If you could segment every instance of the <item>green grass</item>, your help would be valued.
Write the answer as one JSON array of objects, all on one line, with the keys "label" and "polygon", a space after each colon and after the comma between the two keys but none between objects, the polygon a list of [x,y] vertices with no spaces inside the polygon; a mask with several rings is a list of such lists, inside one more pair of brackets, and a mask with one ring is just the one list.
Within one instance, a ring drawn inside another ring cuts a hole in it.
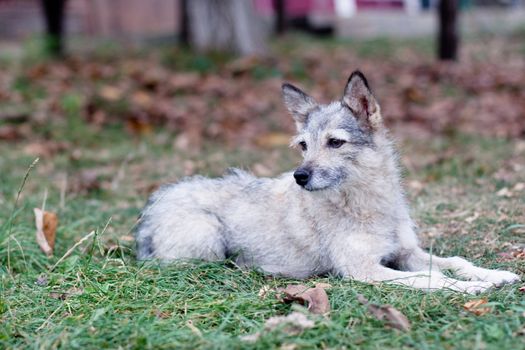
[{"label": "green grass", "polygon": [[[273,292],[261,299],[258,291],[265,286],[275,289],[297,281],[268,277],[256,271],[242,271],[229,262],[221,263],[188,262],[168,266],[144,265],[135,261],[133,244],[128,238],[148,192],[142,188],[184,176],[184,160],[194,162],[194,171],[217,176],[229,165],[249,167],[278,155],[271,169],[275,173],[292,168],[298,158],[289,149],[226,151],[211,144],[192,158],[176,152],[155,138],[131,140],[119,132],[110,130],[100,133],[100,143],[83,148],[81,159],[73,159],[68,151],[41,159],[29,175],[16,209],[14,204],[18,188],[34,157],[26,154],[23,143],[1,145],[0,176],[0,289],[0,348],[256,348],[265,349],[294,344],[299,348],[407,348],[430,349],[455,348],[522,349],[525,301],[517,286],[510,286],[484,294],[493,308],[489,314],[478,316],[466,312],[462,306],[466,301],[479,298],[445,291],[428,293],[391,285],[370,285],[332,277],[312,278],[305,283],[328,282],[333,286],[328,292],[332,309],[329,317],[311,316],[317,326],[293,337],[280,330],[265,332],[256,343],[245,343],[238,337],[263,330],[265,320],[272,316],[286,314],[296,307],[279,302]],[[497,196],[496,191],[503,186],[510,187],[525,180],[523,174],[511,170],[503,184],[496,174],[511,163],[523,166],[523,148],[520,142],[461,136],[435,138],[433,142],[410,141],[401,144],[407,160],[406,176],[415,219],[420,225],[424,244],[438,254],[448,255],[461,254],[486,267],[504,268],[523,273],[524,260],[500,262],[496,253],[509,250],[508,244],[523,243],[524,203],[523,191],[510,198]],[[57,212],[60,220],[55,257],[47,258],[35,244],[32,208],[41,206],[47,188],[46,209]],[[380,321],[374,319],[355,298],[359,292],[375,303],[391,304],[405,314],[412,324],[412,330],[405,333],[388,328]],[[64,207],[60,207],[61,174],[68,173],[72,182],[81,170],[108,167],[110,176],[101,179],[101,188],[87,193],[67,192]],[[51,272],[50,269],[73,244],[92,230],[96,230],[96,236],[80,246]],[[116,188],[109,187],[121,167],[126,174]],[[424,186],[418,192],[409,186],[415,180]],[[465,220],[477,212],[479,216],[470,222]]]},{"label": "green grass", "polygon": [[[261,288],[273,290],[299,281],[269,277],[255,270],[239,270],[232,262],[212,263],[193,261],[165,266],[137,263],[132,235],[137,216],[152,189],[190,174],[219,175],[230,166],[252,169],[258,174],[278,174],[299,164],[299,155],[285,147],[262,148],[225,146],[225,142],[206,143],[197,151],[175,148],[179,130],[155,129],[150,136],[126,132],[121,119],[96,127],[82,119],[83,82],[69,89],[55,102],[63,117],[31,124],[29,136],[13,143],[0,143],[0,339],[0,349],[99,348],[267,349],[272,348],[445,349],[524,349],[525,299],[519,285],[507,286],[475,297],[446,291],[427,293],[389,284],[373,285],[327,276],[299,282],[312,286],[321,281],[333,285],[328,291],[332,312],[326,317],[310,315],[316,326],[293,337],[281,329],[264,332],[264,323],[269,317],[287,314],[303,307],[281,303],[273,291],[260,298]],[[503,259],[499,255],[525,243],[525,192],[512,189],[525,181],[525,141],[483,137],[452,132],[441,136],[425,136],[403,130],[403,125],[392,132],[400,138],[407,192],[423,246],[442,256],[461,255],[484,267],[508,269],[523,275],[525,258]],[[257,81],[275,77],[298,80],[310,87],[318,77],[310,75],[313,68],[299,54],[301,45],[314,46],[319,50],[345,45],[363,59],[403,60],[403,49],[409,46],[430,60],[434,48],[431,40],[393,41],[377,39],[364,42],[348,41],[322,41],[295,35],[273,44],[283,58],[281,65],[268,60],[249,67],[248,77]],[[157,51],[159,63],[174,70],[213,74],[229,63],[231,56],[215,54],[193,55],[185,50]],[[33,207],[41,207],[45,197],[46,209],[58,213],[59,223],[54,257],[47,258],[36,245]],[[358,293],[377,304],[390,304],[405,314],[413,326],[409,332],[395,331],[373,317],[357,299]],[[25,65],[11,82],[11,90],[26,98],[27,115],[47,94],[47,85],[29,79]],[[111,102],[94,99],[109,116],[129,113],[126,99]],[[462,309],[467,301],[487,297],[491,311],[479,317]],[[117,62],[122,53],[109,44],[94,54],[98,60]],[[76,248],[70,256],[52,268],[74,244],[94,230],[97,234]],[[240,336],[263,332],[256,344],[240,340]],[[28,48],[28,64],[45,62]],[[323,77],[342,74],[336,66],[322,71]],[[123,77],[117,72],[99,83],[115,83]],[[457,94],[454,85],[441,85],[445,95]],[[86,184],[85,173],[97,173],[93,185]],[[44,153],[29,174],[27,168],[39,153]],[[15,206],[18,191],[26,175],[28,176]],[[7,72],[12,62],[0,62]],[[506,187],[512,196],[498,195]],[[1,106],[1,111],[21,106]],[[272,130],[283,131],[279,123]],[[279,120],[268,118],[268,124]]]}]

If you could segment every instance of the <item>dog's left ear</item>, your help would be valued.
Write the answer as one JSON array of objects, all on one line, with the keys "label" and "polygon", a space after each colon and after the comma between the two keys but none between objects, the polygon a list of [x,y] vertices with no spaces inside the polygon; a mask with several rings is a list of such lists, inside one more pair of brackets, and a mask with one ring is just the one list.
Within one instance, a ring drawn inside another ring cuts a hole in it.
[{"label": "dog's left ear", "polygon": [[380,126],[382,122],[380,112],[380,108],[370,89],[367,81],[364,75],[359,71],[354,71],[349,78],[344,91],[343,99],[343,103],[347,105],[353,113],[359,122],[360,122],[365,126],[374,129]]}]

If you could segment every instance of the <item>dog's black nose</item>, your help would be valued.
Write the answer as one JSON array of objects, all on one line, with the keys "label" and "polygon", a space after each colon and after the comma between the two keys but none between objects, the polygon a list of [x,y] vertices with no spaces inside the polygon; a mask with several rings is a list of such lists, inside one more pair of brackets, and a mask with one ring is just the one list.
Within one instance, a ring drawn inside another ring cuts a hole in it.
[{"label": "dog's black nose", "polygon": [[303,168],[299,168],[293,174],[297,184],[303,187],[307,184],[310,179],[311,175],[311,171],[307,169]]}]

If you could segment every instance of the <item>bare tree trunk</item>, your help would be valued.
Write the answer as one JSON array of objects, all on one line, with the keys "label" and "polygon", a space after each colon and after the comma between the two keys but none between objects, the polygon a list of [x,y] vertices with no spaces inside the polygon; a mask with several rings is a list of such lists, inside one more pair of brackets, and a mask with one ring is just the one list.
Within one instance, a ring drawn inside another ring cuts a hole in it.
[{"label": "bare tree trunk", "polygon": [[286,30],[287,25],[286,20],[286,13],[285,0],[273,0],[273,5],[275,13],[275,30],[278,35],[283,34]]},{"label": "bare tree trunk", "polygon": [[63,39],[65,11],[65,6],[66,0],[41,0],[42,8],[46,26],[46,31],[47,35],[45,40],[46,50],[48,53],[54,56],[61,56],[63,53]]},{"label": "bare tree trunk", "polygon": [[189,27],[188,8],[188,4],[189,0],[180,0],[180,6],[179,10],[180,16],[180,37],[179,37],[181,44],[185,45],[189,45]]},{"label": "bare tree trunk", "polygon": [[264,43],[262,27],[260,26],[257,18],[254,14],[251,1],[243,0],[192,0],[187,2],[188,17],[189,23],[190,44],[194,46],[199,50],[220,50],[232,51],[244,55],[256,54],[264,52]]},{"label": "bare tree trunk", "polygon": [[439,23],[438,46],[438,58],[441,60],[457,60],[458,44],[458,0],[440,0],[438,11],[439,11]]}]

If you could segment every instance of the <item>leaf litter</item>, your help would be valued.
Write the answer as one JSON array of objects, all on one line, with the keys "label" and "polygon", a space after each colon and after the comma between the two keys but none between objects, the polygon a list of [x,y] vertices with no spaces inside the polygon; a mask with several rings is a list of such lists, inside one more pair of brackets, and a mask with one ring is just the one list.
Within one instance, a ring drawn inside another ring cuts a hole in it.
[{"label": "leaf litter", "polygon": [[358,294],[357,298],[360,303],[366,306],[369,312],[377,319],[381,321],[385,321],[387,326],[403,331],[409,331],[411,327],[410,323],[406,316],[401,312],[392,306],[387,304],[388,305],[379,305],[371,303],[362,294]]},{"label": "leaf litter", "polygon": [[327,286],[326,284],[319,284],[312,288],[306,286],[301,284],[289,285],[284,288],[278,289],[277,291],[283,294],[282,300],[286,302],[297,302],[307,306],[308,311],[314,314],[326,314],[330,312],[330,305],[328,296],[325,290]]},{"label": "leaf litter", "polygon": [[56,214],[51,212],[45,211],[38,208],[34,208],[35,221],[36,229],[36,240],[41,250],[48,256],[52,256],[54,251],[56,234],[56,230],[58,223],[58,218]]},{"label": "leaf litter", "polygon": [[463,306],[464,309],[469,312],[477,316],[482,316],[492,311],[492,307],[487,305],[488,301],[488,299],[484,298],[480,299],[477,299],[466,302]]},{"label": "leaf litter", "polygon": [[[97,128],[117,124],[125,126],[131,134],[149,134],[154,126],[161,126],[180,135],[186,134],[198,142],[210,138],[232,146],[245,145],[268,147],[286,145],[286,135],[294,131],[293,122],[286,115],[280,96],[280,86],[283,81],[307,80],[315,83],[309,92],[323,103],[340,95],[342,86],[350,71],[358,67],[366,73],[381,101],[386,121],[392,126],[403,125],[399,130],[417,130],[435,133],[446,133],[454,130],[491,136],[521,137],[525,132],[525,58],[521,55],[508,56],[505,51],[495,50],[482,61],[478,59],[480,51],[502,46],[499,40],[484,41],[482,48],[477,41],[464,42],[462,60],[453,64],[439,63],[413,49],[393,50],[388,61],[381,56],[365,57],[359,55],[349,45],[319,46],[297,42],[291,43],[293,55],[277,50],[266,58],[248,57],[226,62],[213,62],[214,68],[204,72],[193,71],[191,66],[171,66],[160,59],[157,53],[147,55],[129,54],[118,56],[113,60],[72,55],[63,60],[40,63],[21,69],[0,69],[0,95],[3,102],[14,110],[23,110],[23,118],[1,118],[0,138],[13,141],[25,138],[32,140],[31,134],[50,122],[65,122],[72,113]],[[20,79],[32,82],[25,88],[13,88]],[[165,54],[176,62],[180,51],[174,50]],[[31,89],[47,91],[36,99]],[[510,48],[516,39],[508,38]],[[499,64],[503,60],[509,64]]]}]

